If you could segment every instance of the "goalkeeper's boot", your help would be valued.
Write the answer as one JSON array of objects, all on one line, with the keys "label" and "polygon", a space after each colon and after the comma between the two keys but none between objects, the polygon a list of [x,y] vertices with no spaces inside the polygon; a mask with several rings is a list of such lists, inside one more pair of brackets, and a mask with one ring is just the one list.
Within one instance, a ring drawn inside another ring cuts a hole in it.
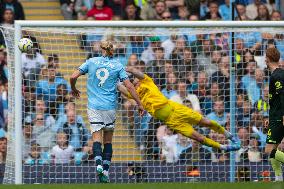
[{"label": "goalkeeper's boot", "polygon": [[102,183],[109,183],[110,181],[109,176],[109,172],[105,170],[104,169],[102,179]]},{"label": "goalkeeper's boot", "polygon": [[222,150],[227,151],[225,152],[235,151],[239,150],[241,147],[241,145],[239,144],[234,144],[232,145],[226,145],[222,146]]},{"label": "goalkeeper's boot", "polygon": [[96,169],[99,180],[99,182],[103,182],[103,177],[104,173],[103,175],[103,169],[102,165],[98,165]]},{"label": "goalkeeper's boot", "polygon": [[234,144],[240,144],[240,141],[238,137],[235,137],[232,135],[233,134],[228,131],[225,131],[225,135],[227,139],[228,139]]}]

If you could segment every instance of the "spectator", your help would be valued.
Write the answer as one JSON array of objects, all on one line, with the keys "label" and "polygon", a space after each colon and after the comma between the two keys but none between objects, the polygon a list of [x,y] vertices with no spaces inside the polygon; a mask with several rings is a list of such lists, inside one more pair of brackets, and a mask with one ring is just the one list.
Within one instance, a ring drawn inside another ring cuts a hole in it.
[{"label": "spectator", "polygon": [[[25,87],[24,89],[23,108],[23,112],[24,110],[23,115],[24,113],[23,117],[26,119],[27,119],[26,117],[31,115],[35,110],[36,104],[36,98],[35,87]],[[32,118],[27,118],[30,120],[32,120]]]},{"label": "spectator", "polygon": [[[0,129],[6,130],[7,132],[7,126],[6,128],[7,124],[8,112],[8,107],[6,107],[5,103],[6,103],[3,98],[0,98]],[[5,91],[2,92],[5,93]],[[8,99],[6,99],[7,100],[8,102]],[[5,97],[7,98],[7,96]]]},{"label": "spectator", "polygon": [[77,19],[80,20],[85,20],[87,18],[86,15],[89,10],[91,10],[94,5],[94,0],[76,0],[75,3],[75,10],[77,14]]},{"label": "spectator", "polygon": [[192,106],[191,108],[196,111],[201,112],[200,105],[199,101],[196,95],[194,94],[188,94],[186,88],[187,90],[187,86],[185,82],[186,81],[179,81],[177,86],[178,90],[177,89],[178,94],[175,95],[170,98],[170,100],[171,100],[178,103],[183,104],[184,101],[186,100],[190,101],[190,102]]},{"label": "spectator", "polygon": [[134,113],[134,132],[136,145],[137,145],[142,153],[146,153],[144,152],[145,148],[145,142],[147,130],[149,129],[149,122],[151,119],[152,118],[150,114],[147,114],[142,117],[139,116],[137,111],[135,112]]},{"label": "spectator", "polygon": [[237,118],[238,126],[240,127],[249,128],[251,119],[251,112],[252,114],[251,103],[249,101],[245,100],[245,102],[244,100],[242,106],[239,110],[239,114],[238,112]]},{"label": "spectator", "polygon": [[146,71],[156,82],[157,83],[161,83],[158,81],[166,75],[162,74],[165,72],[165,65],[164,52],[164,48],[162,47],[158,47],[153,50],[154,52],[154,60],[150,61],[146,67]]},{"label": "spectator", "polygon": [[0,164],[4,164],[6,163],[7,149],[7,138],[3,137],[1,137],[0,140]]},{"label": "spectator", "polygon": [[197,63],[199,66],[199,71],[204,71],[210,76],[215,72],[217,71],[217,66],[211,62],[211,53],[213,50],[214,49],[212,41],[209,39],[204,39],[202,42],[202,50],[196,57]]},{"label": "spectator", "polygon": [[56,92],[57,86],[61,84],[65,84],[67,86],[67,90],[70,91],[70,87],[66,80],[62,78],[58,77],[56,77],[56,69],[53,65],[49,65],[48,68],[48,79],[44,79],[37,82],[36,85],[36,91],[37,95],[43,95],[43,97],[46,103],[54,103],[56,100]]},{"label": "spectator", "polygon": [[164,21],[168,21],[172,20],[171,12],[167,11],[164,11],[161,15],[162,20]]},{"label": "spectator", "polygon": [[[2,0],[1,4],[0,5],[0,15],[2,16],[5,11],[3,10],[7,9],[11,9],[14,13],[14,20],[25,20],[25,16],[23,8],[21,4],[21,3],[16,0]],[[3,20],[3,19],[2,17],[1,20],[1,24]]]},{"label": "spectator", "polygon": [[135,5],[134,3],[127,3],[126,7],[125,8],[125,15],[123,16],[123,20],[141,20],[140,15],[139,17],[138,9]]},{"label": "spectator", "polygon": [[84,145],[85,146],[87,142],[90,137],[89,133],[84,124],[76,122],[76,114],[74,110],[69,110],[67,113],[67,121],[63,126],[63,131],[68,135],[69,143],[74,149],[76,151],[81,151]]},{"label": "spectator", "polygon": [[253,51],[253,53],[259,50],[260,50],[261,46],[262,37],[260,32],[236,32],[235,38],[238,39],[242,39],[244,42],[244,46],[245,48],[249,48],[252,53]]},{"label": "spectator", "polygon": [[269,108],[269,85],[267,84],[266,83],[263,87],[262,93],[263,93],[261,97],[260,95],[260,98],[255,102],[254,106],[257,111],[262,113],[263,116],[268,116],[269,110],[268,112]]},{"label": "spectator", "polygon": [[166,2],[161,0],[157,1],[159,2],[156,2],[155,7],[155,15],[154,19],[157,20],[162,20],[162,13],[166,11],[167,9]]},{"label": "spectator", "polygon": [[166,128],[166,134],[162,139],[162,145],[161,160],[165,160],[168,163],[174,163],[178,161],[177,143],[177,141],[178,135],[173,133],[173,131],[168,128]]},{"label": "spectator", "polygon": [[50,111],[51,115],[57,119],[59,116],[64,114],[65,112],[65,106],[68,102],[73,100],[72,97],[69,96],[67,86],[66,84],[59,84],[56,89],[56,99],[55,103],[51,103],[50,106]]},{"label": "spectator", "polygon": [[143,53],[144,50],[148,47],[149,43],[145,38],[144,36],[140,36],[136,35],[138,36],[130,36],[130,41],[127,46],[127,53],[126,53],[127,55],[134,54],[138,57],[140,58],[142,53]]},{"label": "spectator", "polygon": [[255,20],[268,21],[270,20],[270,16],[268,8],[263,4],[262,4],[258,6],[257,9],[258,16],[255,18]]},{"label": "spectator", "polygon": [[125,7],[125,3],[126,5],[127,0],[110,0],[106,1],[107,4],[106,5],[112,9],[113,13],[114,16],[118,18],[122,18],[124,13]]},{"label": "spectator", "polygon": [[200,19],[198,15],[193,14],[189,16],[189,21],[199,21]]},{"label": "spectator", "polygon": [[184,52],[184,48],[188,46],[187,44],[184,36],[177,36],[179,37],[175,40],[174,44],[174,48],[172,52],[168,52],[170,53],[170,56],[165,56],[167,59],[168,57],[172,60],[173,60],[174,65],[178,65],[180,60],[184,59],[183,58]]},{"label": "spectator", "polygon": [[166,84],[165,88],[160,91],[165,95],[165,98],[166,96],[169,100],[172,96],[177,95],[176,87],[177,79],[176,75],[173,73],[168,73],[170,74],[166,74]]},{"label": "spectator", "polygon": [[32,87],[30,86],[34,86],[39,77],[39,72],[40,74],[41,69],[46,63],[44,58],[42,54],[39,53],[39,51],[37,43],[34,43],[34,45],[31,51],[27,53],[22,53],[22,66],[24,77],[27,80],[24,80],[25,86]]},{"label": "spectator", "polygon": [[243,4],[237,4],[236,7],[237,13],[237,17],[236,15],[235,20],[242,21],[249,20],[248,16],[247,18],[246,10],[246,6]]},{"label": "spectator", "polygon": [[[2,101],[3,111],[5,123],[5,126],[7,126],[8,124],[8,81],[6,80],[3,84],[4,88],[3,86],[2,93],[0,93],[0,97],[1,99],[0,101]],[[6,127],[2,128],[6,130],[8,129]],[[1,104],[0,106],[1,108]]]},{"label": "spectator", "polygon": [[161,47],[161,42],[159,37],[157,36],[153,36],[149,38],[150,42],[150,45],[146,48],[148,49],[144,50],[141,56],[141,60],[143,60],[146,64],[147,65],[150,61],[155,59],[154,53],[154,49],[160,47]]},{"label": "spectator", "polygon": [[[252,85],[254,85],[254,87],[258,87],[256,85],[255,73],[256,67],[256,62],[254,61],[249,61],[246,67],[247,74],[242,77],[241,80],[241,88],[246,91],[249,96],[249,98],[254,104],[255,100],[252,99],[256,99],[252,96],[252,93],[249,93],[250,87]],[[257,97],[256,101],[257,99],[258,99]]]},{"label": "spectator", "polygon": [[23,157],[24,159],[28,158],[29,153],[32,142],[32,132],[33,124],[31,123],[25,122],[23,126],[23,137],[24,141],[22,143],[22,147]]},{"label": "spectator", "polygon": [[43,148],[41,149],[45,152],[48,152],[55,144],[55,137],[56,133],[54,132],[50,126],[45,125],[44,120],[44,114],[40,114],[40,113],[36,115],[34,120],[33,121],[32,137],[36,142],[38,144]]},{"label": "spectator", "polygon": [[48,65],[53,66],[56,70],[56,77],[63,77],[63,76],[59,71],[60,66],[59,59],[58,55],[56,54],[49,54],[48,57]]},{"label": "spectator", "polygon": [[200,15],[201,4],[200,0],[192,0],[190,1],[184,1],[184,3],[187,9],[188,14],[193,15]]},{"label": "spectator", "polygon": [[0,83],[2,83],[2,84],[6,82],[8,78],[8,74],[7,59],[7,51],[6,53],[5,49],[1,49],[0,47]]},{"label": "spectator", "polygon": [[204,17],[202,17],[202,20],[221,20],[222,18],[219,12],[218,11],[219,6],[217,2],[216,1],[213,1],[209,2],[209,13],[208,11]]},{"label": "spectator", "polygon": [[200,0],[200,17],[202,18],[206,16],[209,11],[208,7],[208,3],[207,0]]},{"label": "spectator", "polygon": [[5,9],[3,13],[3,15],[1,15],[2,19],[1,24],[5,26],[9,26],[10,24],[10,26],[14,24],[14,13],[12,9]]},{"label": "spectator", "polygon": [[178,9],[178,20],[188,20],[189,14],[188,10],[186,6],[179,6]]},{"label": "spectator", "polygon": [[166,6],[172,14],[173,17],[172,18],[176,19],[180,18],[178,16],[178,11],[179,7],[180,7],[184,6],[184,2],[185,4],[184,0],[166,0],[165,3],[166,1]]},{"label": "spectator", "polygon": [[281,12],[276,10],[273,10],[270,17],[271,21],[280,21],[281,19]]},{"label": "spectator", "polygon": [[199,65],[197,65],[196,61],[193,56],[193,53],[192,53],[190,48],[189,47],[185,47],[183,51],[183,52],[182,56],[181,54],[178,61],[174,61],[174,69],[177,71],[179,78],[185,79],[187,76],[187,74],[191,72],[196,73],[198,72],[198,69]]},{"label": "spectator", "polygon": [[243,162],[248,160],[248,153],[247,155],[249,143],[249,133],[247,129],[245,128],[240,128],[238,131],[238,136],[241,142],[241,149],[237,150],[235,155],[236,159],[235,157],[236,162]]},{"label": "spectator", "polygon": [[148,0],[146,4],[142,7],[140,17],[144,20],[154,20],[156,16],[155,7],[156,3],[160,0]]},{"label": "spectator", "polygon": [[55,164],[65,164],[69,163],[73,160],[74,156],[74,151],[73,147],[69,144],[69,135],[62,131],[60,132],[58,132],[56,136],[56,141],[57,145],[52,148],[51,152],[51,156]]},{"label": "spectator", "polygon": [[230,14],[231,15],[232,13],[230,11],[230,0],[225,0],[225,4],[220,5],[219,8],[219,12],[222,18],[222,19],[227,21],[231,20]]},{"label": "spectator", "polygon": [[[63,129],[63,125],[68,121],[67,117],[67,113],[70,111],[76,112],[76,106],[75,102],[71,101],[69,101],[65,106],[65,110],[64,114],[59,115],[56,121],[56,123],[54,129],[55,132],[58,132],[59,129]],[[84,121],[82,116],[80,115],[76,115],[76,123],[79,123],[83,125],[84,128],[85,126]]]},{"label": "spectator", "polygon": [[31,145],[30,149],[29,156],[26,158],[25,163],[26,164],[32,165],[45,164],[49,163],[49,160],[45,158],[42,152],[41,147],[40,145],[34,142]]},{"label": "spectator", "polygon": [[218,71],[212,74],[211,81],[214,82],[218,83],[220,90],[220,95],[223,96],[223,97],[225,101],[225,105],[226,111],[228,107],[229,107],[227,102],[229,102],[229,95],[230,82],[229,84],[230,74],[229,70],[230,64],[230,60],[229,56],[223,56],[218,64]]},{"label": "spectator", "polygon": [[262,157],[262,153],[260,151],[259,147],[260,143],[259,142],[255,137],[251,137],[249,145],[248,154],[248,158],[249,162],[261,162],[263,158]]},{"label": "spectator", "polygon": [[[254,0],[254,3],[249,4],[246,8],[246,14],[249,19],[254,20],[258,15],[258,7],[262,4],[261,0]],[[272,7],[268,4],[266,4],[264,5],[268,8],[269,12],[269,16],[270,15],[272,11]]]},{"label": "spectator", "polygon": [[192,88],[194,90],[190,90],[189,93],[192,93],[196,95],[199,99],[202,111],[204,112],[202,113],[208,114],[212,111],[207,107],[208,97],[207,98],[208,91],[208,78],[206,73],[202,71],[198,73],[197,80],[197,86]]},{"label": "spectator", "polygon": [[61,12],[65,20],[72,20],[74,19],[75,7],[75,0],[60,0],[61,10]]},{"label": "spectator", "polygon": [[128,59],[128,61],[127,66],[132,67],[132,66],[135,67],[137,65],[138,59],[137,55],[135,54],[131,54]]},{"label": "spectator", "polygon": [[194,140],[191,140],[191,147],[188,148],[182,152],[179,158],[181,162],[183,162],[188,165],[190,161],[192,163],[197,163],[197,164],[201,162],[209,161],[211,160],[211,156],[210,151],[205,148],[203,148],[201,144]]},{"label": "spectator", "polygon": [[44,124],[48,127],[49,127],[53,128],[55,124],[55,120],[53,116],[50,113],[46,106],[46,104],[42,96],[38,96],[35,102],[35,109],[30,112],[27,112],[28,115],[25,116],[25,120],[26,122],[30,122],[35,119],[37,114],[41,114],[44,115]]},{"label": "spectator", "polygon": [[[213,120],[217,122],[221,125],[225,127],[227,120],[227,113],[225,111],[224,102],[225,101],[220,98],[214,101],[213,112],[209,113],[206,117],[211,120]],[[205,128],[207,129],[204,129],[204,133],[209,135],[210,129]]]},{"label": "spectator", "polygon": [[95,0],[95,3],[93,8],[87,12],[87,17],[92,17],[96,20],[111,20],[113,16],[113,12],[112,9],[107,6],[104,5],[104,0]]}]

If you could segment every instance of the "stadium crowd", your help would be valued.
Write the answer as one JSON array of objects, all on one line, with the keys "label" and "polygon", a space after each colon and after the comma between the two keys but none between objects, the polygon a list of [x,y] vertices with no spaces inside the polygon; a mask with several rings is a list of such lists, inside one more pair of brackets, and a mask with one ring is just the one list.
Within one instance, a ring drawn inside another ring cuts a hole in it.
[{"label": "stadium crowd", "polygon": [[[268,77],[269,73],[265,66],[264,59],[264,52],[268,47],[275,46],[281,53],[281,65],[284,69],[284,33],[238,32],[234,36],[234,50],[230,50],[229,33],[195,34],[190,34],[188,30],[179,32],[175,35],[164,35],[168,32],[156,31],[157,35],[149,36],[131,36],[126,39],[122,39],[118,36],[108,36],[98,29],[95,34],[89,34],[81,36],[81,44],[88,54],[87,58],[99,55],[98,44],[104,39],[110,40],[114,43],[116,48],[114,57],[126,66],[134,66],[151,76],[167,98],[185,105],[230,129],[230,83],[230,74],[229,65],[232,59],[236,68],[236,117],[236,132],[242,143],[242,147],[236,154],[236,162],[256,162],[267,161],[264,149],[266,136],[265,123],[268,118]],[[75,99],[69,94],[71,88],[60,71],[60,57],[56,54],[47,55],[47,61],[43,56],[40,46],[35,37],[26,35],[34,41],[34,47],[31,52],[22,54],[23,75],[23,138],[23,152],[24,162],[28,164],[61,163],[67,163],[74,162],[79,164],[84,161],[93,159],[91,136],[81,115],[77,115]],[[200,20],[230,20],[229,1],[190,0],[167,0],[137,1],[111,0],[107,1],[99,0],[60,0],[62,13],[66,20],[76,19],[81,20]],[[177,134],[149,115],[140,118],[135,110],[135,102],[122,96],[120,100],[130,135],[134,138],[137,146],[147,160],[161,160],[169,163],[184,162],[199,162],[203,161],[222,162],[229,160],[229,154],[203,146],[194,141]],[[7,131],[8,93],[7,57],[3,35],[0,42],[0,163],[5,162],[7,140],[5,136]],[[280,20],[284,17],[275,7],[274,1],[250,0],[236,1],[234,20]],[[13,0],[2,0],[0,8],[2,26],[13,25],[15,19],[26,19],[20,2]],[[199,132],[223,144],[227,142],[223,136],[206,129],[200,129]],[[284,142],[279,148],[284,149]]]}]

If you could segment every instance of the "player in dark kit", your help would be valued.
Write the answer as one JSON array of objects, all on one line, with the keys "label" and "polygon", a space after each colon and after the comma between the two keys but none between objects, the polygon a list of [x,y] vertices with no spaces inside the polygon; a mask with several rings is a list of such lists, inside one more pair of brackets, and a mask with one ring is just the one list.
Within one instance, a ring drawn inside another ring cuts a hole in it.
[{"label": "player in dark kit", "polygon": [[284,136],[284,70],[279,67],[279,63],[280,55],[279,51],[275,48],[268,48],[266,52],[266,64],[271,72],[269,87],[269,104],[270,108],[269,115],[269,122],[267,136],[265,151],[268,154],[270,154],[270,161],[273,169],[275,173],[275,181],[283,181],[282,169],[281,168],[281,163],[284,163],[284,153],[277,149],[282,140]]}]

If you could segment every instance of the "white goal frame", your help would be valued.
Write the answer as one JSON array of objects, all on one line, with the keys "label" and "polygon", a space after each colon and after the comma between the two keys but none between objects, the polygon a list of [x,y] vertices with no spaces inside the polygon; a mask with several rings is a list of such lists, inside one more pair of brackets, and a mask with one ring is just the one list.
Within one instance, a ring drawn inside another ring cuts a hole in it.
[{"label": "white goal frame", "polygon": [[[15,21],[15,37],[14,35],[15,42],[14,46],[15,60],[15,76],[14,81],[15,87],[14,91],[15,113],[16,116],[13,118],[15,123],[15,154],[15,184],[22,184],[22,128],[22,77],[21,54],[20,50],[16,47],[18,46],[18,42],[21,38],[21,32],[23,27],[130,27],[128,28],[137,27],[145,28],[150,27],[198,27],[202,28],[207,27],[212,27],[216,28],[218,27],[241,28],[246,28],[250,27],[261,28],[261,27],[265,28],[274,27],[272,28],[283,27],[284,29],[284,21],[193,21],[141,21],[137,22],[129,21]],[[234,177],[234,172],[232,172],[230,181],[234,182],[233,175]],[[231,113],[231,122],[233,125],[234,118]],[[234,74],[234,70],[230,68],[230,74]],[[234,170],[233,163],[230,169]],[[231,157],[233,157],[233,153],[231,153]],[[230,98],[236,98],[232,97],[230,94]],[[232,68],[232,63],[230,67]]]}]

